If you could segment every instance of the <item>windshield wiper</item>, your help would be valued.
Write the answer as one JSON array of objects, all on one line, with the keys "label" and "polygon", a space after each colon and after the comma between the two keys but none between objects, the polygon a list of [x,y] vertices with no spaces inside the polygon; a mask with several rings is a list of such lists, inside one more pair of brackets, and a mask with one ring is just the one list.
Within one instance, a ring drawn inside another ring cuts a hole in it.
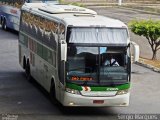
[{"label": "windshield wiper", "polygon": [[87,85],[89,81],[83,81],[85,82],[81,85],[83,86],[87,86]]}]

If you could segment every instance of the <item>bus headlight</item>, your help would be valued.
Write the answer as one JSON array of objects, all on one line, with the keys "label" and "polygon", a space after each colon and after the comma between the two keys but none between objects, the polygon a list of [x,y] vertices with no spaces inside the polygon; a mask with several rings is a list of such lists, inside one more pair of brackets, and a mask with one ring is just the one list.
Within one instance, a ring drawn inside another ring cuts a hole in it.
[{"label": "bus headlight", "polygon": [[72,89],[70,88],[66,88],[66,92],[68,92],[74,94],[79,94],[81,93],[77,90]]},{"label": "bus headlight", "polygon": [[117,91],[117,94],[115,95],[121,95],[126,94],[130,91],[127,89],[123,90],[121,90]]}]

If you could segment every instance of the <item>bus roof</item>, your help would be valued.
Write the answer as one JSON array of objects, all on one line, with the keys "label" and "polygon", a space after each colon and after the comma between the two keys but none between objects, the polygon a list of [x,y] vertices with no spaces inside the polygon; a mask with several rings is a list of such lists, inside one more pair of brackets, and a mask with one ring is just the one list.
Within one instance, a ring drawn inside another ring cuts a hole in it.
[{"label": "bus roof", "polygon": [[67,26],[80,27],[92,27],[90,26],[97,27],[106,27],[123,28],[121,27],[127,28],[127,26],[122,22],[120,20],[114,19],[111,18],[98,15],[97,14],[95,11],[89,9],[76,6],[70,5],[57,5],[48,3],[27,3],[22,6],[22,10],[25,10],[39,15],[44,16],[51,19],[53,18],[58,20],[56,21],[61,21],[65,23]]}]

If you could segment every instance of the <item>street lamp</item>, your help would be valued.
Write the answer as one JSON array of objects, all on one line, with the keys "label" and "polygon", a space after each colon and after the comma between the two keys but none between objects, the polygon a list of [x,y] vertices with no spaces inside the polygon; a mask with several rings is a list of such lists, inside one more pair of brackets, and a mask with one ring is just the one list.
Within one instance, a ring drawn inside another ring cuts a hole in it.
[{"label": "street lamp", "polygon": [[118,0],[118,5],[121,6],[122,4],[122,0]]}]

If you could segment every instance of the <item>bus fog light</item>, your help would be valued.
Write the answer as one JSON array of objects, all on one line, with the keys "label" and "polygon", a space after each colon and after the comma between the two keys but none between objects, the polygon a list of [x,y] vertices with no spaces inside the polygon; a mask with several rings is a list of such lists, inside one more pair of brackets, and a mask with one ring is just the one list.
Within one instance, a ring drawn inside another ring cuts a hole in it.
[{"label": "bus fog light", "polygon": [[72,106],[75,104],[72,102],[70,102],[69,105]]},{"label": "bus fog light", "polygon": [[74,94],[79,94],[81,93],[77,90],[72,89],[70,88],[66,88],[66,92],[68,92]]},{"label": "bus fog light", "polygon": [[127,105],[127,103],[123,103],[120,105],[125,106]]},{"label": "bus fog light", "polygon": [[116,95],[121,95],[126,94],[130,91],[127,89],[125,90],[119,90]]}]

